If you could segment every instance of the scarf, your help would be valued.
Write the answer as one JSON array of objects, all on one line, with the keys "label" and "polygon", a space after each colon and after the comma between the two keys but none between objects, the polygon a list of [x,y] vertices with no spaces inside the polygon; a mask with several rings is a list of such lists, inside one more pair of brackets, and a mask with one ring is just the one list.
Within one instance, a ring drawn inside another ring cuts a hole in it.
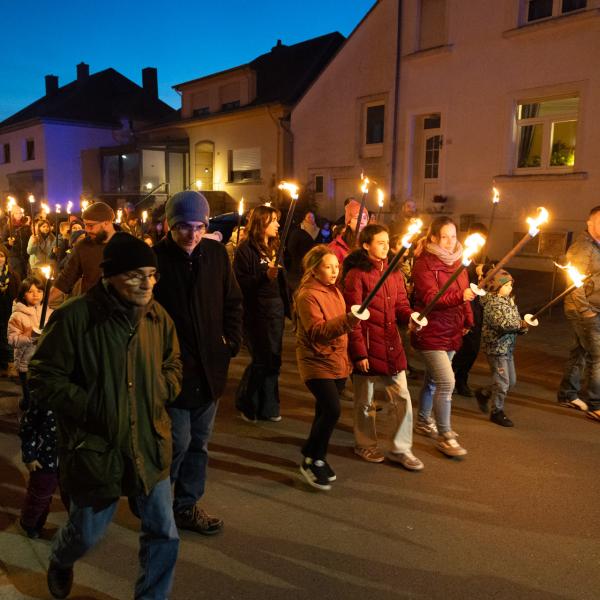
[{"label": "scarf", "polygon": [[8,263],[8,258],[0,271],[0,293],[5,293],[8,287],[10,281]]},{"label": "scarf", "polygon": [[450,266],[454,265],[457,261],[461,260],[463,252],[463,248],[461,243],[457,241],[454,252],[450,252],[442,248],[438,245],[430,242],[425,244],[424,249],[431,254],[432,254],[439,258],[445,265]]}]

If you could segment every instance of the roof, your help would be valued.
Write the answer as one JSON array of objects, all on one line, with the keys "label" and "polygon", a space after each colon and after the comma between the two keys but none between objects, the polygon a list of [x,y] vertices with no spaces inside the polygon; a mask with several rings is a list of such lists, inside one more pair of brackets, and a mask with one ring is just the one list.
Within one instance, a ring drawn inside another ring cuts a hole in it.
[{"label": "roof", "polygon": [[140,121],[155,121],[164,119],[174,113],[174,109],[112,68],[108,69],[90,75],[81,81],[76,80],[59,88],[49,95],[44,96],[0,123],[0,128],[36,119],[60,119],[70,121],[120,126],[122,118]]},{"label": "roof", "polygon": [[249,63],[223,71],[173,86],[176,89],[237,70],[251,68],[256,74],[257,94],[251,105],[279,102],[292,105],[319,74],[344,41],[344,36],[338,32],[334,32],[289,46],[283,44],[279,41],[269,52],[258,57]]}]

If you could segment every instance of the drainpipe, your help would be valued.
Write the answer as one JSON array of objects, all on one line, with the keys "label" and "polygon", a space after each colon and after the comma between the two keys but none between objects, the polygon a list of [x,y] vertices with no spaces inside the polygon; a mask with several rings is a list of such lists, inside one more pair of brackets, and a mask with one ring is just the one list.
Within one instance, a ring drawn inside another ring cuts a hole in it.
[{"label": "drainpipe", "polygon": [[400,100],[400,89],[402,49],[401,47],[402,39],[402,4],[403,0],[398,0],[397,19],[396,63],[395,68],[394,102],[393,117],[392,142],[391,170],[390,177],[390,203],[392,208],[395,209],[398,201],[397,194],[397,157],[398,153],[397,149],[398,141],[398,115]]}]

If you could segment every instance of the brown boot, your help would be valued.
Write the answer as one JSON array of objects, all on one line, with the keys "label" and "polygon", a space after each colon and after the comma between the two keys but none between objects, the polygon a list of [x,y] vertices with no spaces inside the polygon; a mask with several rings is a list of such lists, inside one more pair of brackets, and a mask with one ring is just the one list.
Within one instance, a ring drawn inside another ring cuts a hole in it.
[{"label": "brown boot", "polygon": [[7,373],[7,377],[9,378],[18,380],[19,378],[19,374],[15,366],[14,362],[12,362],[8,364]]}]

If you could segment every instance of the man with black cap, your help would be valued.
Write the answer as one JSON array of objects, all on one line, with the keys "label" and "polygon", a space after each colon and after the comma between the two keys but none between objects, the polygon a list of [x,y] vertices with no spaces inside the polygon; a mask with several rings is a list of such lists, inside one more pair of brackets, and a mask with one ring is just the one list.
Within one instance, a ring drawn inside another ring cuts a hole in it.
[{"label": "man with black cap", "polygon": [[127,496],[141,518],[140,553],[140,571],[135,587],[135,598],[167,598],[172,584],[179,540],[172,509],[172,496],[169,476],[172,450],[171,428],[166,406],[176,398],[181,388],[181,362],[174,324],[163,308],[151,296],[158,277],[156,257],[147,245],[126,233],[117,233],[104,248],[101,281],[84,295],[71,300],[55,311],[46,326],[29,369],[32,400],[54,411],[57,425],[61,486],[70,498],[69,519],[53,539],[47,578],[50,591],[55,598],[66,598],[71,590],[74,564],[101,539],[113,517],[120,497]]},{"label": "man with black cap", "polygon": [[112,208],[106,203],[98,201],[92,204],[83,212],[82,217],[86,234],[86,238],[74,246],[71,254],[62,271],[55,280],[53,287],[50,293],[50,303],[58,300],[62,294],[70,294],[78,280],[81,279],[81,292],[84,293],[93,287],[102,277],[101,263],[104,248],[116,231],[114,226],[115,214]]},{"label": "man with black cap", "polygon": [[155,289],[155,297],[174,320],[181,347],[183,367],[183,382],[181,394],[168,410],[172,420],[173,456],[171,479],[174,485],[174,513],[178,527],[207,535],[219,533],[224,521],[207,513],[197,505],[204,492],[208,457],[207,448],[217,409],[217,402],[224,390],[230,359],[238,353],[241,342],[242,299],[240,290],[233,274],[225,247],[217,241],[203,238],[209,219],[209,207],[204,195],[194,191],[176,193],[166,204],[166,217],[170,230],[165,238],[154,247],[162,277]]}]

